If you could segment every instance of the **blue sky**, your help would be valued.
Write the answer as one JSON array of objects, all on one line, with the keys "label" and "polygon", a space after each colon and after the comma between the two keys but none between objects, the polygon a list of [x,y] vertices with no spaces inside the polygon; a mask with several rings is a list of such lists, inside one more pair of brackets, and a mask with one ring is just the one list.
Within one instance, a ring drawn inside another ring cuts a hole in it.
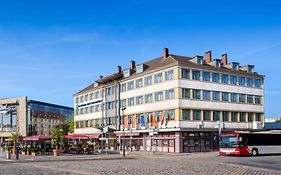
[{"label": "blue sky", "polygon": [[0,0],[0,69],[1,73],[0,84],[0,97],[6,97],[27,96],[32,99],[72,106],[73,100],[72,95],[92,82],[101,75],[106,75],[115,72],[117,64],[127,68],[131,59],[140,63],[162,55],[164,47],[168,47],[171,53],[188,56],[203,55],[207,50],[212,50],[213,56],[219,58],[224,52],[228,53],[228,60],[239,62],[243,64],[253,64],[257,72],[265,75],[266,116],[273,117],[281,117],[280,103],[281,95],[280,71],[281,59],[281,2],[268,0],[263,2],[257,1],[232,1],[228,0],[220,1],[199,0],[171,1],[164,0],[160,1],[147,0],[131,1],[122,0],[118,1],[63,0],[59,1],[40,1],[36,0],[16,1],[11,0],[5,2]]}]

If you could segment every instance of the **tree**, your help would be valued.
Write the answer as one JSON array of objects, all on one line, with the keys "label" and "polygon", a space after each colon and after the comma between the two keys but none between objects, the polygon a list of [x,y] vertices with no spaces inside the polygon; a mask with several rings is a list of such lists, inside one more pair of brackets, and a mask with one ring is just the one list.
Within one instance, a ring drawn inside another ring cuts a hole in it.
[{"label": "tree", "polygon": [[13,151],[15,155],[16,152],[16,146],[19,141],[23,138],[22,135],[21,135],[18,133],[12,133],[11,136],[12,141],[13,139],[14,146]]},{"label": "tree", "polygon": [[52,139],[51,142],[55,147],[56,150],[58,150],[60,145],[64,144],[63,143],[63,130],[61,129],[56,129],[52,131],[51,134]]},{"label": "tree", "polygon": [[277,122],[281,122],[281,118],[280,118],[275,121]]},{"label": "tree", "polygon": [[74,133],[74,114],[72,114],[71,121],[69,122],[69,126],[68,130],[70,133]]}]

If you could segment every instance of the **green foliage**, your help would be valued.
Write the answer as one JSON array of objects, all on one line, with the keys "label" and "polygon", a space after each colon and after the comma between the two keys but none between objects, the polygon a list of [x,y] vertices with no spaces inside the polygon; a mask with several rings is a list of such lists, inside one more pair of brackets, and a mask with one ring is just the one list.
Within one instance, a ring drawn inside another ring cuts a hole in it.
[{"label": "green foliage", "polygon": [[23,137],[21,137],[23,136],[17,133],[12,133],[11,136],[12,134],[11,139],[15,142],[22,140]]},{"label": "green foliage", "polygon": [[68,130],[70,133],[74,133],[74,127],[75,129],[74,124],[74,114],[72,114],[72,117],[70,123],[69,121],[69,126]]},{"label": "green foliage", "polygon": [[28,150],[26,149],[28,148],[25,147],[21,148],[22,153],[23,152],[26,152]]},{"label": "green foliage", "polygon": [[10,146],[6,146],[4,149],[7,151],[11,151],[12,149],[12,147]]},{"label": "green foliage", "polygon": [[35,147],[30,148],[30,151],[33,152],[37,153],[39,150],[39,148]]},{"label": "green foliage", "polygon": [[58,149],[58,146],[63,144],[63,139],[64,139],[63,135],[64,131],[61,129],[56,129],[52,131],[51,134],[52,138],[51,143],[56,146],[56,149]]}]

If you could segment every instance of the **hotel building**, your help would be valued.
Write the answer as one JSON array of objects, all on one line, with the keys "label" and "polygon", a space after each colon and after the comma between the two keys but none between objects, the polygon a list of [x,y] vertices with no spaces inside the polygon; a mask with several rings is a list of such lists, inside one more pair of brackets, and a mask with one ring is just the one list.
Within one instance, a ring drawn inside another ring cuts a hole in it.
[{"label": "hotel building", "polygon": [[140,150],[149,151],[154,150],[166,152],[186,152],[209,151],[217,147],[217,138],[219,127],[223,132],[225,131],[262,129],[264,120],[264,76],[255,72],[253,65],[242,66],[236,62],[227,62],[227,54],[223,54],[221,59],[212,59],[211,51],[205,53],[205,58],[201,56],[189,57],[169,54],[168,49],[165,47],[163,56],[141,64],[137,64],[131,60],[130,67],[123,70],[118,65],[116,73],[105,77],[101,76],[89,86],[74,95],[75,121],[75,133],[80,134],[102,134],[102,128],[107,126],[115,130],[113,137],[120,139],[132,139],[136,150]]},{"label": "hotel building", "polygon": [[54,104],[48,103],[32,100],[30,100],[26,97],[20,97],[16,98],[6,98],[0,99],[0,141],[3,142],[7,138],[11,137],[11,133],[17,132],[23,136],[40,135],[50,135],[50,132],[57,126],[61,124],[65,124],[69,120],[70,120],[73,113],[73,108],[68,107]]}]

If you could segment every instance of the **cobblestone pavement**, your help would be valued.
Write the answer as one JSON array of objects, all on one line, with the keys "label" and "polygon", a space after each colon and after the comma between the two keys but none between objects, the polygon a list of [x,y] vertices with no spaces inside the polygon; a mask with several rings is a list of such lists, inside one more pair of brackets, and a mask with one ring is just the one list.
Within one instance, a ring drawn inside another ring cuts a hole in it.
[{"label": "cobblestone pavement", "polygon": [[248,175],[281,175],[281,171],[264,169],[260,168],[238,165],[230,163],[226,163],[214,157],[215,154],[204,153],[200,154],[178,155],[149,155],[145,154],[137,155],[139,154],[127,155],[133,159],[122,159],[120,155],[110,155],[111,159],[106,160],[102,159],[90,160],[86,159],[61,161],[63,160],[40,162],[18,162],[0,163],[0,174],[7,175],[19,175],[30,174],[43,175],[47,174],[54,175],[56,174],[63,175],[93,174],[91,175],[100,174],[130,174],[134,175],[143,174],[164,175],[173,174],[210,175],[223,174],[238,175],[243,174]]}]

